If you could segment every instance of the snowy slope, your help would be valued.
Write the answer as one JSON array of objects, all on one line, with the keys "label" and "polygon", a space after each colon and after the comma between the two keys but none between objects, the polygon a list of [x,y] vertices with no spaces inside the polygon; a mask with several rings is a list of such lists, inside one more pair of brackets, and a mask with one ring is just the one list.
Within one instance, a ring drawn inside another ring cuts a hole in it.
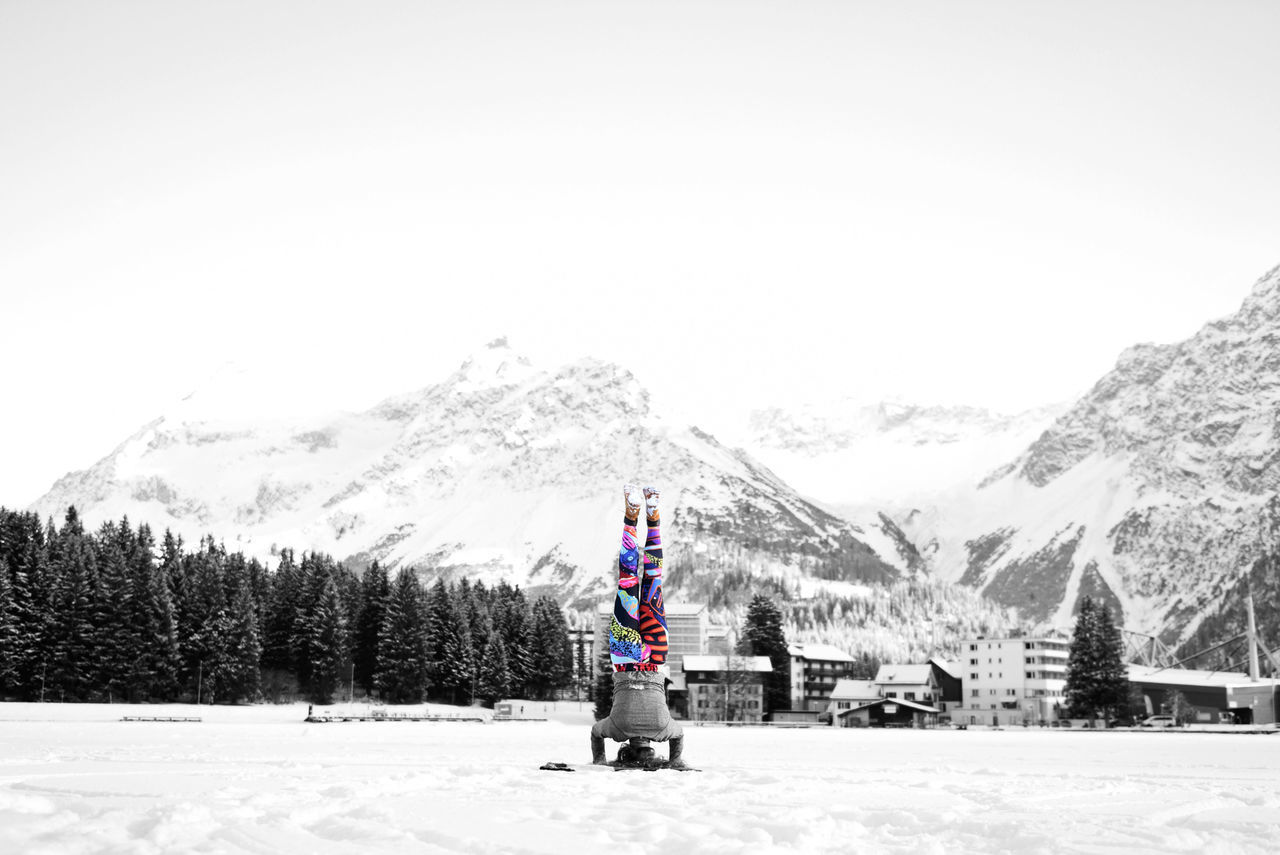
[{"label": "snowy slope", "polygon": [[859,540],[853,527],[805,500],[759,463],[693,427],[669,423],[650,406],[649,396],[631,374],[615,366],[587,359],[551,370],[538,368],[499,341],[482,350],[442,382],[383,402],[367,412],[307,420],[224,415],[243,410],[232,376],[142,428],[94,467],[63,477],[33,509],[57,517],[73,503],[90,523],[123,516],[176,530],[191,541],[205,532],[228,538],[228,545],[266,558],[282,547],[319,550],[360,563],[376,560],[490,581],[505,579],[586,601],[603,594],[615,561],[620,525],[620,485],[628,479],[663,487],[664,533],[674,559],[682,549],[727,556],[701,572],[728,573],[738,568],[727,557],[734,543],[753,543],[753,560],[773,576],[839,582],[888,580],[898,574]]},{"label": "snowy slope", "polygon": [[1122,610],[1127,628],[1164,634],[1167,640],[1184,639],[1256,553],[1259,540],[1274,542],[1280,511],[1280,421],[1280,271],[1279,267],[1260,279],[1236,315],[1208,324],[1187,341],[1164,346],[1140,345],[1125,352],[1109,374],[1017,457],[972,489],[959,489],[901,523],[940,575],[975,585],[997,601],[1020,608],[1025,617],[1051,624],[1067,624],[1081,594],[1092,594]]},{"label": "snowy slope", "polygon": [[894,401],[866,404],[848,398],[791,409],[769,408],[752,412],[744,446],[804,495],[855,524],[866,541],[882,555],[896,556],[903,565],[917,571],[929,567],[928,555],[922,556],[900,525],[919,509],[943,504],[957,488],[972,487],[994,469],[1024,449],[1067,407],[1049,406],[1015,414],[1002,414],[975,407],[924,406]]}]

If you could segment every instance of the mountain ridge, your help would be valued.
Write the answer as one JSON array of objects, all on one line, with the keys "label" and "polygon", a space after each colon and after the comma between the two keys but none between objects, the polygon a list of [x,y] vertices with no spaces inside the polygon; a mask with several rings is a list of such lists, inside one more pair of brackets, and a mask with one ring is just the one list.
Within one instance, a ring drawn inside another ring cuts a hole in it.
[{"label": "mountain ridge", "polygon": [[[261,424],[202,411],[197,398],[145,425],[92,467],[63,477],[32,509],[54,515],[74,503],[86,519],[129,517],[169,527],[193,540],[206,531],[235,532],[234,547],[267,558],[283,547],[320,550],[358,565],[414,566],[426,574],[506,581],[551,590],[579,605],[608,594],[619,539],[618,488],[643,472],[664,490],[664,527],[671,555],[727,552],[736,541],[753,543],[763,572],[782,578],[838,582],[889,581],[905,573],[863,541],[857,528],[802,498],[764,465],[697,428],[671,424],[652,409],[650,395],[628,370],[587,358],[551,369],[541,369],[497,339],[443,380],[382,401],[365,412]],[[722,560],[700,568],[715,575],[735,572]]]}]

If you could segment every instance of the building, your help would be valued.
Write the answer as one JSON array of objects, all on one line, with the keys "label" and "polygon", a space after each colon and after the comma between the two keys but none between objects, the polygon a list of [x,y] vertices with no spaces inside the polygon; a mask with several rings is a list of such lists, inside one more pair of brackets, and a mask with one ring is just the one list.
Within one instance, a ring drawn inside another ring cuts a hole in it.
[{"label": "building", "polygon": [[682,659],[683,680],[687,694],[687,718],[696,721],[732,721],[750,723],[762,722],[764,707],[763,685],[765,676],[773,670],[768,656],[752,656],[685,655]]},{"label": "building", "polygon": [[729,655],[733,650],[734,643],[732,630],[728,627],[711,625],[708,630],[706,649],[701,652],[714,655]]},{"label": "building", "polygon": [[706,654],[708,650],[710,627],[707,609],[704,604],[675,604],[668,602],[666,608],[668,643],[667,663],[670,667],[673,682],[672,691],[681,691],[685,690],[683,660],[685,656]]},{"label": "building", "polygon": [[831,723],[838,727],[931,727],[938,723],[939,708],[932,702],[939,692],[931,664],[919,665],[883,665],[875,681],[846,679],[840,681],[832,691],[830,703]]},{"label": "building", "polygon": [[863,706],[873,701],[881,699],[883,695],[874,682],[867,680],[843,679],[837,682],[830,695],[828,709],[832,718],[832,723],[837,723],[834,717],[842,712]]},{"label": "building", "polygon": [[948,709],[953,723],[980,724],[998,726],[1042,723],[1062,717],[1069,641],[1057,635],[1017,638],[973,638],[962,643],[960,665],[964,696],[960,707]]},{"label": "building", "polygon": [[923,728],[936,726],[939,710],[932,706],[910,700],[889,698],[885,697],[869,701],[859,706],[835,714],[833,724],[839,727],[908,727]]},{"label": "building", "polygon": [[963,701],[963,678],[960,663],[943,659],[936,656],[928,660],[938,687],[938,695],[934,703],[940,713],[940,720],[945,723],[950,721],[949,712],[960,707]]},{"label": "building", "polygon": [[929,707],[935,714],[939,711],[932,705],[939,695],[939,689],[933,668],[929,663],[921,664],[887,664],[881,666],[874,681],[875,686],[879,689],[883,698],[891,700],[897,699],[921,703]]},{"label": "building", "polygon": [[573,652],[572,663],[572,676],[570,686],[559,691],[558,696],[564,699],[582,700],[589,695],[596,669],[595,656],[597,638],[594,627],[588,626],[578,628],[572,628],[568,630],[570,645]]},{"label": "building", "polygon": [[1169,699],[1173,691],[1179,691],[1195,711],[1195,723],[1273,724],[1277,723],[1276,694],[1280,681],[1269,679],[1253,681],[1244,673],[1203,671],[1128,665],[1128,680],[1142,694],[1147,715],[1170,713]]},{"label": "building", "polygon": [[858,660],[834,646],[823,644],[796,644],[788,646],[790,662],[790,703],[793,710],[825,711],[830,705],[832,692],[839,681],[854,676]]}]

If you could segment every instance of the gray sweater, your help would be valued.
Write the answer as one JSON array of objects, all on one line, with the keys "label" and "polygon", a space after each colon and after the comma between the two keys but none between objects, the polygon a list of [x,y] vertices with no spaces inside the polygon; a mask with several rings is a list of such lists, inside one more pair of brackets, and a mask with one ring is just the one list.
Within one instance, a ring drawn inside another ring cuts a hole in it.
[{"label": "gray sweater", "polygon": [[670,717],[664,686],[667,677],[660,672],[644,671],[614,672],[612,710],[608,717],[596,722],[591,735],[622,742],[634,737],[645,737],[657,743],[682,736],[682,727]]}]

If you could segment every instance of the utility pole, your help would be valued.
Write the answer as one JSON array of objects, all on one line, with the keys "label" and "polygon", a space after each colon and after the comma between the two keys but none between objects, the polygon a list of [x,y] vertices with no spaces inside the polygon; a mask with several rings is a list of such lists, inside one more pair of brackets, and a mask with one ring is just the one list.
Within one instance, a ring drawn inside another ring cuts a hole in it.
[{"label": "utility pole", "polygon": [[1250,681],[1256,683],[1260,681],[1260,669],[1258,641],[1253,599],[1251,591],[1246,596],[1248,643],[1248,672]]},{"label": "utility pole", "polygon": [[201,702],[202,684],[202,660],[198,667],[198,677],[197,698],[196,702],[199,706]]}]

